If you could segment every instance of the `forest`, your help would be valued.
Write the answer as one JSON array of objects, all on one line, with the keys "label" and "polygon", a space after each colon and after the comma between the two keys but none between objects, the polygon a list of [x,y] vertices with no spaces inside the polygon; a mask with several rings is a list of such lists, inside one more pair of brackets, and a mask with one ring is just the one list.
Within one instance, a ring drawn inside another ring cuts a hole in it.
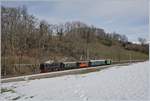
[{"label": "forest", "polygon": [[16,64],[39,64],[48,60],[59,61],[75,61],[79,60],[100,59],[111,59],[115,61],[126,60],[132,59],[133,60],[141,59],[142,60],[148,59],[149,51],[149,45],[145,43],[145,39],[139,37],[140,44],[136,44],[128,41],[127,36],[114,32],[107,33],[104,29],[95,27],[94,25],[90,25],[83,23],[85,22],[76,21],[57,24],[51,24],[44,20],[40,20],[33,15],[29,14],[25,6],[19,7],[14,8],[1,6],[1,70],[2,70],[1,74],[4,75],[14,74],[16,73],[11,71]]}]

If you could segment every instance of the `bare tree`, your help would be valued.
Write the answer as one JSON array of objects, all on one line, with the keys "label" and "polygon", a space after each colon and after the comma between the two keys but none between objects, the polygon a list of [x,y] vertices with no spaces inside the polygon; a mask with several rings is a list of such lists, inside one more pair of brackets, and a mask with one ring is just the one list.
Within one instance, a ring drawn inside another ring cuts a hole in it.
[{"label": "bare tree", "polygon": [[140,45],[144,45],[146,43],[146,39],[144,38],[138,38],[138,41],[142,44]]}]

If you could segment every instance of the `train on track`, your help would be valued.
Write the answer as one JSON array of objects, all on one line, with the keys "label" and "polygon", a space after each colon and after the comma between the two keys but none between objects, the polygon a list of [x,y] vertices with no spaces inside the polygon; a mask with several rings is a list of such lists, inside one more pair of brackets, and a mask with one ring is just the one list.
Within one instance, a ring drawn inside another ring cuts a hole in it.
[{"label": "train on track", "polygon": [[67,62],[53,63],[41,63],[40,66],[40,72],[43,73],[57,71],[66,70],[73,69],[82,68],[93,67],[97,66],[108,65],[112,64],[112,61],[108,59],[109,60],[93,60],[85,61],[71,62]]}]

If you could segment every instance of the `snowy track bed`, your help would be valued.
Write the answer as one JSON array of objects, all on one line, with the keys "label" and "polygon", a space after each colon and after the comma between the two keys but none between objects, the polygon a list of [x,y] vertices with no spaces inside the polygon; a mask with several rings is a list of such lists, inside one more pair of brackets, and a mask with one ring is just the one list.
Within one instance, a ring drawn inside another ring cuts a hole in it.
[{"label": "snowy track bed", "polygon": [[99,71],[103,69],[105,69],[116,66],[123,66],[131,64],[132,63],[123,63],[121,64],[117,64],[107,65],[101,66],[91,67],[85,68],[73,69],[61,71],[52,72],[44,73],[30,75],[22,76],[7,78],[5,78],[0,81],[3,83],[14,82],[21,81],[32,80],[36,79],[49,78],[62,76],[67,75],[81,74],[86,73],[92,72]]},{"label": "snowy track bed", "polygon": [[2,89],[3,91],[0,96],[0,99],[2,99],[2,101],[9,101],[13,100],[22,101],[103,101],[114,100],[112,101],[121,100],[127,100],[134,101],[132,100],[139,101],[148,100],[148,89],[149,84],[148,80],[149,66],[149,62],[140,62],[142,63],[138,63],[127,66],[123,66],[119,68],[121,66],[116,66],[108,69],[96,72],[89,73],[87,74],[69,75],[60,77],[50,78],[40,79],[25,81],[1,84]]}]

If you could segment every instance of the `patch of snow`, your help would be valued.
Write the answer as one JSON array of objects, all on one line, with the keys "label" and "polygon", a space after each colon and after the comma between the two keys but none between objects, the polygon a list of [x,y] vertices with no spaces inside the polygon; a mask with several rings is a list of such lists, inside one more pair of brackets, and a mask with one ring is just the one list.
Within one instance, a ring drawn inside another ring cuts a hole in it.
[{"label": "patch of snow", "polygon": [[51,60],[47,60],[49,61],[45,61],[44,63],[53,63],[55,61]]},{"label": "patch of snow", "polygon": [[13,98],[17,96],[22,96],[16,101],[102,101],[111,100],[115,101],[119,100],[142,101],[147,101],[148,99],[149,90],[148,92],[149,84],[148,79],[149,67],[149,63],[148,61],[146,62],[139,63],[128,65],[130,66],[118,66],[107,69],[100,71],[91,73],[75,75],[71,75],[59,77],[51,78],[40,79],[28,81],[15,82],[11,83],[7,83],[1,84],[1,87],[6,88],[10,88],[14,90],[15,90],[15,94],[8,92],[2,93],[0,96],[3,100],[1,101],[8,101]]}]

